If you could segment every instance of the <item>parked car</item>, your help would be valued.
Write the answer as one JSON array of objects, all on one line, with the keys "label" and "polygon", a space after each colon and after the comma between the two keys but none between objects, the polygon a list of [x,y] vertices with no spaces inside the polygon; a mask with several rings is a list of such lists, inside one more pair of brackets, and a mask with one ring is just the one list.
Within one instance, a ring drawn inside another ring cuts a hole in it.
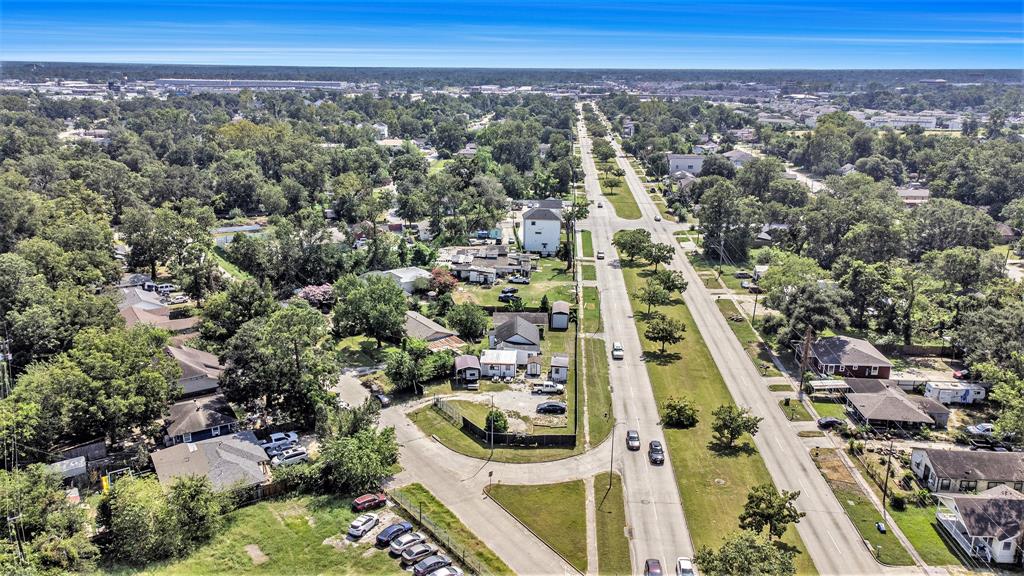
[{"label": "parked car", "polygon": [[555,383],[551,381],[546,381],[542,383],[535,384],[532,389],[533,393],[552,394],[562,394],[565,390],[565,386],[559,383]]},{"label": "parked car", "polygon": [[753,283],[749,281],[745,280],[740,283],[742,289],[749,289],[749,287],[754,284]]},{"label": "parked car", "polygon": [[820,428],[825,429],[831,429],[843,425],[844,421],[838,418],[832,417],[823,417],[818,419],[817,423]]},{"label": "parked car", "polygon": [[662,567],[659,559],[646,559],[644,567],[644,576],[662,576],[663,574]]},{"label": "parked car", "polygon": [[387,547],[391,544],[398,538],[407,534],[413,529],[412,525],[408,522],[403,521],[391,524],[380,532],[376,538],[376,545],[382,548]]},{"label": "parked car", "polygon": [[401,563],[405,566],[413,565],[435,553],[437,549],[433,546],[424,542],[422,542],[411,546],[403,551],[401,555]]},{"label": "parked car", "polygon": [[173,297],[168,300],[168,303],[173,305],[180,304],[184,304],[189,302],[189,297],[185,295],[179,295]]},{"label": "parked car", "polygon": [[662,218],[659,213],[658,215],[655,215],[654,219],[656,222],[660,222],[662,219]]},{"label": "parked car", "polygon": [[537,413],[542,414],[554,414],[559,415],[567,413],[567,407],[566,403],[557,401],[551,401],[549,402],[544,402],[538,405],[536,409]]},{"label": "parked car", "polygon": [[748,271],[738,271],[734,273],[734,277],[738,279],[749,279],[753,278],[753,274]]},{"label": "parked car", "polygon": [[756,284],[750,284],[747,288],[749,292],[754,294],[758,294],[762,293],[762,290],[760,286]]},{"label": "parked car", "polygon": [[966,427],[966,432],[972,435],[990,437],[994,434],[995,428],[993,424],[989,423],[982,423]]},{"label": "parked car", "polygon": [[297,444],[299,439],[297,432],[292,431],[287,433],[277,432],[271,434],[264,442],[259,445],[265,449],[267,445],[284,443]]},{"label": "parked car", "polygon": [[386,504],[387,499],[386,494],[380,493],[365,494],[354,499],[352,503],[352,509],[355,511],[362,511],[374,509],[382,507]]},{"label": "parked car", "polygon": [[396,556],[400,556],[407,549],[417,544],[424,543],[426,539],[423,534],[416,532],[408,532],[410,533],[403,534],[394,539],[390,544],[390,552]]},{"label": "parked car", "polygon": [[530,284],[530,278],[520,275],[513,275],[508,280],[509,283],[518,284]]},{"label": "parked car", "polygon": [[692,560],[687,557],[678,557],[676,564],[676,576],[696,576],[696,574]]},{"label": "parked car", "polygon": [[640,437],[638,431],[634,430],[628,430],[626,434],[626,439],[627,449],[633,451],[639,451],[641,447]]},{"label": "parked car", "polygon": [[379,521],[377,514],[364,514],[359,516],[351,522],[348,532],[348,536],[354,539],[359,539],[367,533],[377,525]]},{"label": "parked car", "polygon": [[598,208],[603,208],[603,202],[598,202],[597,205]]},{"label": "parked car", "polygon": [[447,566],[434,571],[427,576],[464,576],[464,572],[457,567],[453,566]]},{"label": "parked car", "polygon": [[427,557],[416,564],[413,569],[413,576],[426,576],[431,573],[442,568],[449,566],[452,564],[451,560],[446,556],[437,554]]},{"label": "parked car", "polygon": [[305,448],[299,447],[294,447],[288,449],[273,457],[270,464],[274,467],[289,465],[301,462],[305,462],[309,460],[308,454]]},{"label": "parked car", "polygon": [[654,440],[649,443],[648,457],[651,464],[660,465],[664,464],[665,459],[663,446],[660,441]]},{"label": "parked car", "polygon": [[622,360],[624,357],[624,351],[622,343],[617,341],[613,343],[611,355],[614,360]]},{"label": "parked car", "polygon": [[157,285],[156,290],[158,294],[166,296],[178,289],[174,284],[166,283],[161,284]]},{"label": "parked car", "polygon": [[603,250],[599,250],[596,254],[596,259],[601,260],[605,259],[605,253]]},{"label": "parked car", "polygon": [[504,287],[501,291],[502,294],[513,294],[518,293],[519,289],[515,287]]},{"label": "parked car", "polygon": [[972,373],[970,369],[966,367],[961,369],[953,371],[953,377],[957,379],[966,380],[972,378]]},{"label": "parked car", "polygon": [[522,299],[521,297],[515,294],[507,293],[502,293],[497,298],[499,302],[506,303],[510,303],[516,301],[521,301]]},{"label": "parked car", "polygon": [[373,394],[373,398],[377,400],[380,404],[382,408],[390,406],[391,402],[390,398],[382,392],[378,392]]}]

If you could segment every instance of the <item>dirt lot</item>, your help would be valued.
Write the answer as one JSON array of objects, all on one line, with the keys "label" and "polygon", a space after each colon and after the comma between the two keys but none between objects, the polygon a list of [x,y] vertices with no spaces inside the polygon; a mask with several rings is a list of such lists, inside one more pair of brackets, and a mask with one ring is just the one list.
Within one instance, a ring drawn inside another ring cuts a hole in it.
[{"label": "dirt lot", "polygon": [[494,406],[509,414],[509,432],[534,433],[539,432],[532,429],[537,426],[550,427],[565,427],[567,423],[567,416],[541,415],[536,413],[537,404],[549,400],[556,400],[565,401],[564,394],[553,395],[537,394],[532,393],[533,384],[540,383],[539,379],[516,380],[508,385],[508,389],[492,393],[472,394],[457,394],[451,399],[466,400],[489,407],[493,397]]},{"label": "dirt lot", "polygon": [[891,378],[903,380],[929,380],[948,381],[953,379],[953,371],[962,367],[959,362],[937,357],[922,357],[908,356],[900,358],[893,358],[894,366]]}]

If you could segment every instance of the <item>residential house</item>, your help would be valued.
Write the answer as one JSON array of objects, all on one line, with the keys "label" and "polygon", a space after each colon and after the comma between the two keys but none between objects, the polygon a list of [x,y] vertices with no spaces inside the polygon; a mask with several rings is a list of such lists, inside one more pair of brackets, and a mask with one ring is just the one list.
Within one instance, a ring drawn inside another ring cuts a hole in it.
[{"label": "residential house", "polygon": [[906,393],[896,380],[868,378],[848,378],[843,380],[815,381],[831,385],[838,384],[842,386],[829,386],[829,390],[838,392],[842,395],[850,413],[854,420],[876,427],[890,428],[894,427],[903,429],[927,426],[943,429],[947,426],[950,410],[932,398]]},{"label": "residential house", "polygon": [[564,383],[568,381],[569,361],[569,357],[564,354],[553,354],[552,357],[549,370],[549,379],[554,382],[559,383]]},{"label": "residential house", "polygon": [[517,365],[525,366],[529,355],[540,353],[541,349],[541,331],[535,325],[520,317],[516,317],[496,327],[489,335],[490,348],[498,350],[510,350],[518,352]]},{"label": "residential house", "polygon": [[702,169],[705,156],[698,154],[673,154],[667,154],[669,168],[668,173],[673,174],[680,172],[687,172],[693,175],[699,175]]},{"label": "residential house", "polygon": [[[819,339],[810,345],[810,366],[816,373],[854,378],[889,378],[892,366],[885,356],[871,344],[865,340],[844,336],[833,336]],[[796,347],[797,357],[802,360],[803,344],[799,342]]]},{"label": "residential house", "polygon": [[461,280],[475,283],[492,284],[497,278],[501,278],[511,275],[520,275],[529,277],[533,269],[534,255],[527,253],[510,253],[508,246],[504,245],[488,245],[482,246],[456,249],[455,253],[448,257],[449,264],[452,274]]},{"label": "residential house", "polygon": [[121,298],[118,304],[119,309],[131,307],[147,311],[154,311],[162,314],[166,309],[169,314],[169,309],[162,299],[160,295],[152,291],[147,291],[139,285],[120,289]]},{"label": "residential house", "polygon": [[466,144],[463,148],[456,152],[457,155],[470,157],[475,156],[478,150],[478,146],[476,142],[471,142]]},{"label": "residential house", "polygon": [[847,163],[840,167],[838,172],[840,176],[844,176],[852,172],[856,172],[856,169],[854,165],[850,163]]},{"label": "residential house", "polygon": [[380,122],[372,124],[372,127],[376,130],[379,139],[389,139],[389,128],[387,124]]},{"label": "residential house", "polygon": [[930,198],[930,191],[926,188],[914,185],[907,185],[909,186],[897,188],[896,191],[898,197],[905,207],[912,208],[916,206],[927,202]]},{"label": "residential house", "polygon": [[629,138],[633,136],[635,131],[635,124],[630,116],[625,116],[622,121],[622,134],[623,138]]},{"label": "residential house", "polygon": [[979,451],[950,449],[913,448],[911,455],[911,469],[926,487],[933,492],[962,492],[983,491],[1004,484],[1018,491],[1024,489],[1024,453]]},{"label": "residential house", "polygon": [[755,159],[755,156],[742,150],[736,149],[722,154],[732,162],[735,167],[741,168]]},{"label": "residential house", "polygon": [[415,311],[406,311],[404,325],[407,336],[426,341],[428,349],[432,352],[444,350],[451,350],[456,351],[462,348],[465,344],[454,331],[448,329],[429,318]]},{"label": "residential house", "polygon": [[517,358],[518,354],[516,350],[497,350],[492,349],[481,352],[480,363],[481,371],[483,375],[493,379],[500,378],[515,378],[517,369]]},{"label": "residential house", "polygon": [[480,359],[476,356],[469,354],[457,356],[454,361],[455,378],[467,382],[475,382],[481,377],[481,368]]},{"label": "residential house", "polygon": [[568,330],[570,313],[570,306],[568,302],[559,300],[551,304],[550,321],[550,328],[558,330]]},{"label": "residential house", "polygon": [[492,321],[493,325],[497,326],[515,318],[521,318],[538,327],[538,329],[545,327],[549,324],[549,314],[542,312],[513,312],[497,311],[492,314]]},{"label": "residential house", "polygon": [[936,515],[939,525],[954,539],[965,554],[989,564],[1018,564],[1021,560],[1021,544],[1024,533],[1024,494],[1005,485],[999,485],[978,494],[937,494],[938,505]]},{"label": "residential house", "polygon": [[942,404],[971,404],[983,400],[986,395],[986,389],[979,384],[959,381],[930,381],[925,384],[924,396],[931,398]]},{"label": "residential house", "polygon": [[116,287],[119,288],[129,288],[142,287],[146,285],[151,285],[155,286],[151,276],[147,274],[135,273],[129,273],[131,272],[123,274]]},{"label": "residential house", "polygon": [[538,253],[544,256],[550,256],[555,254],[559,248],[562,222],[560,215],[556,211],[546,208],[533,208],[523,213],[522,236],[523,251]]},{"label": "residential house", "polygon": [[177,402],[170,407],[169,416],[164,422],[164,443],[168,446],[185,442],[193,442],[228,434],[237,430],[238,424],[235,413],[222,394],[213,394]]},{"label": "residential house", "polygon": [[199,317],[187,317],[174,319],[170,319],[170,309],[166,307],[155,310],[147,310],[141,307],[125,306],[119,309],[120,314],[129,328],[138,324],[143,324],[163,329],[176,334],[184,334],[194,332],[200,321]]},{"label": "residential house", "polygon": [[755,245],[760,246],[769,246],[778,242],[780,238],[784,237],[790,228],[790,225],[785,223],[765,223],[755,238]]},{"label": "residential house", "polygon": [[418,267],[404,267],[383,271],[374,271],[368,272],[363,276],[376,275],[382,275],[388,277],[406,293],[411,295],[415,288],[418,280],[429,281],[431,278],[431,272]]},{"label": "residential house", "polygon": [[207,352],[184,346],[166,346],[165,350],[177,363],[181,369],[183,375],[177,381],[182,390],[182,396],[186,397],[211,392],[217,390],[219,386],[219,380],[224,368],[220,363],[217,356]]},{"label": "residential house", "polygon": [[525,375],[528,377],[539,377],[542,372],[542,357],[538,354],[532,354],[527,357]]},{"label": "residential house", "polygon": [[995,239],[998,244],[1011,244],[1021,237],[1021,232],[1018,230],[1002,222],[995,222]]},{"label": "residential house", "polygon": [[719,149],[719,145],[713,142],[707,142],[709,143],[698,144],[694,145],[692,150],[694,154],[701,154],[705,155],[717,153]]},{"label": "residential house", "polygon": [[253,431],[242,431],[197,442],[184,442],[150,454],[159,482],[167,487],[178,477],[193,476],[206,476],[217,491],[249,487],[265,483],[269,476],[269,457],[259,445]]}]

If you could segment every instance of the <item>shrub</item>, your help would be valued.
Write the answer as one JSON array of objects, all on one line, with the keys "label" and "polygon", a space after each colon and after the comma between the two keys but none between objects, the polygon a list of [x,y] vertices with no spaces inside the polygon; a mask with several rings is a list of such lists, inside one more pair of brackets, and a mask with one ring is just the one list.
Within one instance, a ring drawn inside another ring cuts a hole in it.
[{"label": "shrub", "polygon": [[899,494],[893,494],[890,498],[890,502],[893,509],[897,511],[902,511],[906,509],[907,504],[906,499],[903,495]]},{"label": "shrub", "polygon": [[769,314],[761,317],[757,322],[762,332],[766,335],[776,335],[781,330],[785,323],[785,319],[783,316],[776,314]]},{"label": "shrub", "polygon": [[672,397],[666,402],[665,409],[664,424],[667,426],[681,428],[693,428],[698,422],[698,410],[690,399],[683,397]]},{"label": "shrub", "polygon": [[491,409],[487,415],[485,425],[486,429],[495,433],[503,433],[508,431],[508,422],[507,417],[500,409]]}]

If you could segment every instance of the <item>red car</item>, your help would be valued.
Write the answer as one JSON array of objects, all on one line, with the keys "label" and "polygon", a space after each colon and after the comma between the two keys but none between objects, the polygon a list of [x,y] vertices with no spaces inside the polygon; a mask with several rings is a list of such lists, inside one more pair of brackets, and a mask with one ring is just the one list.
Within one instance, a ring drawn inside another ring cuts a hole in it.
[{"label": "red car", "polygon": [[382,507],[386,504],[387,494],[379,493],[377,494],[365,494],[353,500],[352,505],[352,509],[355,511],[362,511],[374,509]]}]

